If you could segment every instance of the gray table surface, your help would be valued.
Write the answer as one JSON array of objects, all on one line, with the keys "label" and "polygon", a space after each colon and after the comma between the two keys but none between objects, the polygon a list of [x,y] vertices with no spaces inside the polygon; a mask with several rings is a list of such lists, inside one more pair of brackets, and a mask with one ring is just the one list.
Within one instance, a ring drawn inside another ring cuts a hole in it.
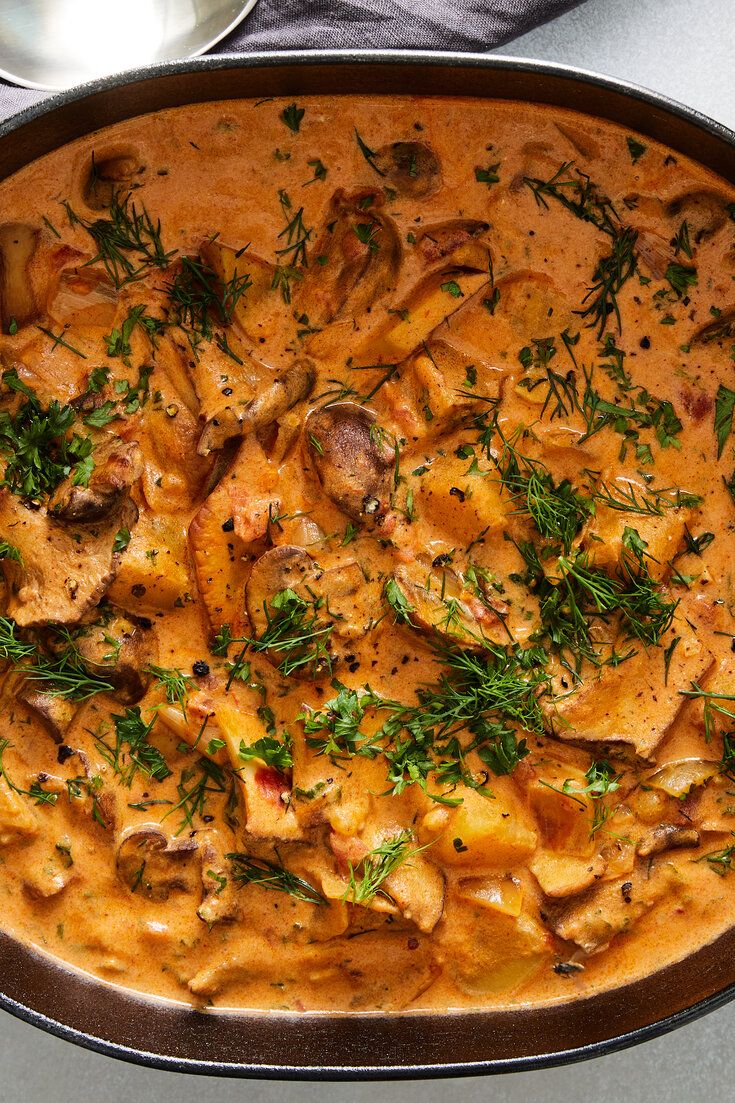
[{"label": "gray table surface", "polygon": [[[245,1098],[256,1103],[301,1103],[318,1098],[321,1103],[362,1103],[377,1097],[389,1103],[477,1103],[490,1095],[494,1103],[520,1103],[530,1098],[546,1103],[604,1099],[606,1103],[662,1103],[676,1098],[681,1103],[708,1098],[724,1102],[735,1098],[735,1058],[731,1041],[735,1027],[735,1004],[669,1035],[631,1050],[572,1067],[501,1077],[491,1083],[479,1078],[449,1082],[362,1085],[352,1084],[320,1085],[224,1081],[141,1069],[77,1049],[0,1013],[0,1103],[20,1100],[24,1103],[163,1103],[174,1097],[178,1103],[224,1103]],[[581,7],[503,47],[498,53],[573,64],[639,83],[691,105],[735,129],[735,0],[588,0]]]}]

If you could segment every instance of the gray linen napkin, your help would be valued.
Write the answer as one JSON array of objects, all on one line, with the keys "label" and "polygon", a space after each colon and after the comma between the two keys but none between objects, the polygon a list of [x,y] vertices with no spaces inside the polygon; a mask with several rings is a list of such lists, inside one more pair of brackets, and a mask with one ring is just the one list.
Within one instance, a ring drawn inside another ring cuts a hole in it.
[{"label": "gray linen napkin", "polygon": [[[267,50],[349,49],[390,48],[486,51],[576,6],[582,0],[259,0],[254,10],[232,34],[215,48],[216,52],[233,54]],[[0,80],[0,120],[44,99],[47,93],[12,86]]]}]

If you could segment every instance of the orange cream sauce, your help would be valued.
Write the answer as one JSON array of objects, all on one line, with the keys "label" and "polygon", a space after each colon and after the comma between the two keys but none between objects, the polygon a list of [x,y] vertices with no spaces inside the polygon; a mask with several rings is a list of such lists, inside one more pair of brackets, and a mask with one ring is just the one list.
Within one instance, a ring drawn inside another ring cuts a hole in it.
[{"label": "orange cream sauce", "polygon": [[[61,518],[53,497],[2,490],[0,538],[24,554],[3,560],[10,627],[39,651],[7,665],[0,736],[6,742],[0,791],[0,924],[11,936],[100,978],[154,996],[219,1007],[349,1011],[518,1006],[568,1000],[648,974],[713,939],[733,923],[730,859],[735,803],[728,738],[735,687],[733,557],[735,227],[734,187],[665,147],[588,116],[525,104],[436,98],[309,98],[203,104],[140,117],[91,135],[37,161],[0,185],[5,257],[2,409],[19,412],[18,378],[41,405],[74,403],[76,431],[92,440],[100,478],[112,479],[101,459],[121,441],[128,469],[105,519]],[[61,720],[27,693],[24,669],[58,654],[60,621],[83,669],[113,688],[74,700]],[[110,221],[111,195],[126,219],[151,216],[140,245],[102,256],[89,226]],[[12,318],[7,273],[17,260],[18,225],[34,231],[22,268],[27,316]],[[106,559],[97,593],[77,615],[68,587],[98,567]],[[558,642],[575,618],[568,599],[554,621],[549,604],[571,590],[583,628],[567,648]],[[41,619],[29,614],[29,578],[38,560]],[[141,684],[132,691],[117,669],[128,647]],[[612,586],[609,612],[596,605],[592,585]],[[64,539],[85,550],[73,565]],[[134,311],[155,321],[123,327]]]}]

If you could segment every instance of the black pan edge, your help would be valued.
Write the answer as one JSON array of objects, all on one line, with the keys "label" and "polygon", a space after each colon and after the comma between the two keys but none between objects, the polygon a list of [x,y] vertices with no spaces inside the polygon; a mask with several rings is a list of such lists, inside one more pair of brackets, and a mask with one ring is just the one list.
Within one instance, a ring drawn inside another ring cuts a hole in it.
[{"label": "black pan edge", "polygon": [[[94,981],[0,935],[0,1007],[58,1037],[106,1055],[165,1070],[223,1076],[289,1080],[391,1080],[474,1075],[538,1069],[600,1056],[660,1036],[735,999],[735,928],[686,959],[637,982],[585,999],[532,1010],[362,1015],[211,1014],[160,1003]],[[651,91],[577,69],[515,58],[400,51],[316,52],[202,58],[139,69],[58,94],[0,124],[0,178],[70,140],[129,117],[184,103],[242,96],[364,92],[420,95],[440,92],[447,95],[528,100],[571,108],[615,121],[665,143],[730,179],[735,179],[735,134],[719,123]]]}]

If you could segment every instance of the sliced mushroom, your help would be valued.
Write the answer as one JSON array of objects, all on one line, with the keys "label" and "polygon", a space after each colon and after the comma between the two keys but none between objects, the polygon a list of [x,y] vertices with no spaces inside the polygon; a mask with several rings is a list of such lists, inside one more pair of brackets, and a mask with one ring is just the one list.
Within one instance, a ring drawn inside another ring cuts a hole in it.
[{"label": "sliced mushroom", "polygon": [[104,210],[110,206],[113,198],[119,191],[129,189],[134,180],[143,170],[139,157],[134,152],[115,154],[100,160],[93,157],[91,166],[86,178],[83,189],[84,202],[93,210]]},{"label": "sliced mushroom", "polygon": [[306,451],[326,495],[351,518],[360,521],[380,521],[389,509],[390,486],[390,472],[395,460],[394,450],[385,434],[378,427],[374,413],[355,403],[343,402],[312,412],[306,420],[304,434]]},{"label": "sliced mushroom", "polygon": [[43,725],[57,744],[61,744],[67,731],[73,720],[78,706],[69,700],[47,692],[32,683],[26,683],[17,694],[18,699],[22,701]]},{"label": "sliced mushroom", "polygon": [[421,259],[424,267],[428,268],[449,261],[458,266],[477,267],[481,270],[487,269],[489,255],[487,247],[480,239],[490,228],[487,222],[471,219],[457,219],[427,226],[415,236],[415,251]]},{"label": "sliced mushroom", "polygon": [[639,842],[637,846],[637,852],[640,856],[645,857],[660,853],[671,849],[690,848],[697,847],[700,842],[700,834],[694,827],[686,827],[668,822],[662,822],[646,834]]},{"label": "sliced mushroom", "polygon": [[158,827],[145,825],[132,831],[123,838],[117,849],[116,862],[118,877],[133,893],[138,892],[152,900],[165,900],[174,892],[194,893],[200,888],[200,875],[198,865],[198,843],[191,839],[177,840],[168,838]]},{"label": "sliced mushroom", "polygon": [[441,169],[438,157],[434,151],[427,143],[416,141],[396,141],[379,149],[374,156],[374,161],[378,170],[400,194],[413,198],[423,198],[437,192],[442,185]]},{"label": "sliced mushroom", "polygon": [[325,223],[312,249],[310,264],[302,280],[293,291],[299,314],[306,314],[310,327],[322,327],[339,318],[355,319],[395,287],[402,256],[400,239],[394,222],[380,210],[385,198],[381,192],[367,190],[350,194],[339,188],[333,196],[326,214]]},{"label": "sliced mushroom", "polygon": [[664,206],[664,214],[671,219],[687,220],[691,237],[698,244],[710,237],[725,224],[728,216],[726,198],[720,193],[705,189],[693,189],[667,202]]},{"label": "sliced mushroom", "polygon": [[697,329],[690,340],[692,344],[722,343],[731,339],[735,336],[735,308],[722,313],[713,321]]},{"label": "sliced mushroom", "polygon": [[198,447],[199,454],[204,455],[221,448],[230,440],[259,430],[272,423],[310,394],[315,380],[315,368],[311,361],[303,359],[297,361],[281,375],[277,377],[249,402],[241,407],[227,406],[212,417],[203,430]]},{"label": "sliced mushroom", "polygon": [[37,229],[24,223],[13,222],[0,225],[0,318],[2,322],[2,330],[7,333],[12,326],[19,328],[27,324],[37,316],[38,310],[28,271],[28,267],[35,251],[38,235]]},{"label": "sliced mushroom", "polygon": [[676,888],[675,873],[666,865],[655,866],[650,870],[641,862],[632,872],[617,880],[600,883],[582,894],[559,903],[549,903],[544,910],[545,921],[559,937],[574,942],[589,955],[603,950],[617,934],[627,931],[669,891]]},{"label": "sliced mushroom", "polygon": [[202,901],[197,910],[198,917],[210,927],[216,923],[230,922],[238,918],[241,913],[241,902],[237,887],[230,875],[230,869],[224,857],[224,848],[219,845],[215,832],[207,832],[201,844],[201,872],[203,896]]},{"label": "sliced mushroom", "polygon": [[145,671],[158,657],[155,637],[150,627],[146,628],[114,609],[108,609],[100,622],[82,628],[75,636],[75,647],[83,662],[90,672],[103,678],[115,687],[117,697],[125,703],[134,703],[142,698],[152,677]]},{"label": "sliced mushroom", "polygon": [[71,525],[61,522],[41,507],[34,508],[25,504],[7,490],[0,492],[0,534],[20,550],[20,560],[4,559],[1,564],[7,587],[7,614],[22,627],[44,626],[49,622],[66,625],[76,623],[99,602],[117,573],[123,552],[115,549],[117,532],[131,530],[137,521],[138,508],[129,498],[125,497],[103,522],[91,526]]},{"label": "sliced mushroom", "polygon": [[591,678],[579,689],[557,704],[555,709],[562,719],[557,735],[562,741],[601,743],[624,743],[632,745],[641,758],[649,758],[686,704],[678,689],[681,685],[699,684],[713,665],[712,656],[701,644],[686,620],[676,620],[676,631],[681,634],[681,644],[675,649],[668,672],[652,663],[645,651],[638,652],[618,667],[603,667],[598,678]]},{"label": "sliced mushroom", "polygon": [[140,477],[143,467],[138,443],[114,439],[96,449],[94,466],[87,486],[75,485],[72,477],[67,478],[55,491],[48,503],[49,514],[58,520],[74,524],[89,525],[106,519],[117,509],[128,494],[133,483]]},{"label": "sliced mushroom", "polygon": [[280,545],[264,553],[254,565],[245,591],[247,612],[256,634],[261,635],[266,630],[273,597],[277,594],[289,589],[302,594],[305,588],[312,588],[322,573],[314,560],[304,549],[290,545]]}]

